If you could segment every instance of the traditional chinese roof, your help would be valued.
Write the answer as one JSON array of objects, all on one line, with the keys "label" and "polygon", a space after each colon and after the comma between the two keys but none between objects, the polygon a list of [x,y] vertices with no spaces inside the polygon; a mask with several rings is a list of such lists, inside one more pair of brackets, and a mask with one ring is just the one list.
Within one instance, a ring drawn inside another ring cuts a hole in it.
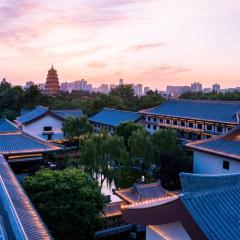
[{"label": "traditional chinese roof", "polygon": [[142,114],[137,112],[126,111],[113,109],[109,108],[102,108],[104,109],[88,119],[92,122],[101,124],[115,127],[125,122],[135,122],[139,120],[142,116]]},{"label": "traditional chinese roof", "polygon": [[200,120],[212,121],[217,122],[232,123],[236,124],[239,123],[240,107],[240,101],[223,101],[201,100],[183,100],[169,100],[159,106],[141,111],[146,114],[161,115],[165,116],[178,117]]},{"label": "traditional chinese roof", "polygon": [[46,115],[46,114],[50,114],[50,115],[63,121],[63,120],[69,116],[75,117],[79,117],[83,116],[83,113],[81,109],[71,110],[50,110],[48,107],[38,106],[33,110],[29,111],[30,110],[22,110],[21,113],[24,113],[19,117],[18,117],[15,121],[19,123],[26,124],[30,123]]},{"label": "traditional chinese roof", "polygon": [[84,115],[81,109],[78,109],[74,110],[50,110],[59,116],[65,119],[70,116],[71,117],[82,117]]},{"label": "traditional chinese roof", "polygon": [[[61,147],[48,142],[42,139],[33,136],[23,131],[15,126],[15,129],[11,129],[8,131],[0,131],[0,154],[7,155],[13,154],[30,153],[42,152],[53,151],[61,150],[62,148]],[[2,126],[6,126],[6,129],[10,127],[11,126],[11,122],[6,119],[5,118],[0,125],[0,130]]]},{"label": "traditional chinese roof", "polygon": [[131,204],[122,208],[123,219],[129,223],[147,225],[162,225],[177,222],[181,222],[191,238],[192,239],[206,239],[219,240],[238,239],[240,235],[240,230],[239,226],[240,218],[240,174],[211,175],[195,174],[181,173],[180,175],[182,187],[182,193],[178,195],[156,199],[150,201],[146,201],[135,204]]},{"label": "traditional chinese roof", "polygon": [[240,174],[233,174],[214,176],[190,174],[185,173],[180,175],[182,184],[183,192],[180,196],[181,201],[183,202],[188,211],[202,230],[208,239],[220,239],[225,240],[232,239],[238,239],[240,235],[240,230],[239,226],[240,218]]},{"label": "traditional chinese roof", "polygon": [[194,150],[196,150],[214,154],[238,160],[240,160],[240,126],[238,126],[233,129],[227,133],[218,137],[209,139],[191,142],[186,144],[186,146]]},{"label": "traditional chinese roof", "polygon": [[0,133],[3,132],[15,132],[17,130],[17,126],[13,124],[13,123],[8,120],[4,118],[5,119],[1,119],[0,122]]},{"label": "traditional chinese roof", "polygon": [[44,240],[53,239],[34,207],[19,183],[4,157],[0,154],[0,199],[1,209],[4,213],[2,215],[4,228],[8,229],[7,234],[8,239],[18,239],[25,240],[29,239],[33,240],[37,240],[41,239]]},{"label": "traditional chinese roof", "polygon": [[123,201],[119,201],[117,202],[113,202],[106,204],[104,211],[103,210],[103,215],[107,218],[112,217],[116,217],[121,215],[122,214],[121,211],[121,206],[125,205],[127,203]]},{"label": "traditional chinese roof", "polygon": [[161,185],[160,182],[154,182],[156,183],[146,184],[137,184],[133,187],[124,189],[119,189],[115,190],[115,194],[121,198],[122,199],[129,203],[133,203],[140,202],[165,196],[172,195],[166,191]]},{"label": "traditional chinese roof", "polygon": [[24,124],[32,121],[33,120],[38,118],[49,111],[48,107],[38,106],[34,109],[35,110],[29,111],[27,112],[22,115],[16,119],[16,122]]}]

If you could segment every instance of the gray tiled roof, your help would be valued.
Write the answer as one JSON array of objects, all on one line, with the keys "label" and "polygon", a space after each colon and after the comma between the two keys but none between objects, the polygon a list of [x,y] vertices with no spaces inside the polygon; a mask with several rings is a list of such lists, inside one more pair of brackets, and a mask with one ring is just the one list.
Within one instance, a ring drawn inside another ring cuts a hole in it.
[{"label": "gray tiled roof", "polygon": [[3,205],[5,206],[8,217],[16,239],[43,240],[52,239],[52,238],[46,227],[24,191],[17,180],[15,176],[4,157],[0,155],[0,175],[3,181],[5,188],[4,186],[3,192],[7,191],[7,195],[1,194],[0,200],[3,201]]},{"label": "gray tiled roof", "polygon": [[233,129],[227,133],[218,137],[204,140],[190,142],[185,145],[188,147],[197,150],[215,154],[220,155],[227,157],[232,158],[239,160],[240,160],[240,126],[238,126]]},{"label": "gray tiled roof", "polygon": [[209,240],[238,240],[240,237],[240,229],[239,225],[240,219],[240,174],[234,174],[214,176],[190,174],[183,173],[180,175],[183,191],[180,195],[180,198],[189,212]]},{"label": "gray tiled roof", "polygon": [[141,118],[142,116],[142,114],[137,112],[126,111],[113,109],[109,108],[103,108],[103,110],[101,111],[89,118],[89,121],[96,123],[102,124],[104,125],[113,126],[115,127],[125,122],[135,122]]},{"label": "gray tiled roof", "polygon": [[160,115],[186,118],[206,120],[211,121],[231,123],[238,123],[237,116],[240,111],[240,101],[222,101],[200,100],[169,100],[159,106],[154,108],[148,109],[141,111],[144,113]]}]

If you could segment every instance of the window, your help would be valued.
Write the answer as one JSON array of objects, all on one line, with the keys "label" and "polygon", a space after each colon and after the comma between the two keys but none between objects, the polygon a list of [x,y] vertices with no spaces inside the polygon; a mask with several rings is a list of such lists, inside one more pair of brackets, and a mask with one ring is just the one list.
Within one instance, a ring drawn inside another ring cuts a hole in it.
[{"label": "window", "polygon": [[148,117],[148,121],[151,121],[151,117]]},{"label": "window", "polygon": [[189,123],[188,126],[191,128],[193,128],[193,123]]},{"label": "window", "polygon": [[185,127],[183,126],[185,126],[185,122],[181,122],[181,126]]},{"label": "window", "polygon": [[179,123],[176,121],[177,120],[173,121],[173,125],[177,125]]},{"label": "window", "polygon": [[154,118],[154,122],[157,122],[157,118],[155,116]]},{"label": "window", "polygon": [[209,132],[210,131],[212,130],[212,125],[207,125],[206,128]]},{"label": "window", "polygon": [[230,131],[232,128],[233,127],[229,127],[228,126],[227,131]]},{"label": "window", "polygon": [[230,165],[229,161],[225,161],[224,159],[223,164],[223,169],[229,170],[229,165]]},{"label": "window", "polygon": [[160,118],[159,121],[161,123],[163,123],[163,118]]},{"label": "window", "polygon": [[43,126],[43,131],[52,131],[52,127],[50,126],[45,126],[44,128]]},{"label": "window", "polygon": [[147,127],[149,130],[151,128],[150,124],[148,124]]},{"label": "window", "polygon": [[155,126],[153,126],[153,130],[156,130],[158,128]]},{"label": "window", "polygon": [[223,127],[219,126],[217,126],[217,132],[222,132],[223,131]]},{"label": "window", "polygon": [[47,136],[48,140],[52,140],[52,134],[48,134]]},{"label": "window", "polygon": [[198,124],[197,127],[198,129],[202,129],[202,124]]},{"label": "window", "polygon": [[170,124],[170,120],[166,120],[166,124]]}]

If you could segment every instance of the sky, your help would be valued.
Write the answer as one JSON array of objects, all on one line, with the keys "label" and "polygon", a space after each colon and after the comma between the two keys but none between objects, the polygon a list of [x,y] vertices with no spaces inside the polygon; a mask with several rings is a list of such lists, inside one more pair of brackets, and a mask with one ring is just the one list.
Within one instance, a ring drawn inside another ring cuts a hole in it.
[{"label": "sky", "polygon": [[67,0],[0,0],[0,78],[4,77],[13,84],[23,84],[27,81],[31,80],[37,83],[45,82],[47,71],[53,64],[58,73],[60,82],[84,79],[96,86],[102,83],[117,83],[120,78],[124,79],[125,83],[141,83],[152,88],[165,89],[166,85],[188,85],[193,82],[200,81],[206,88],[215,83],[220,83],[222,88],[240,86],[240,0]]}]

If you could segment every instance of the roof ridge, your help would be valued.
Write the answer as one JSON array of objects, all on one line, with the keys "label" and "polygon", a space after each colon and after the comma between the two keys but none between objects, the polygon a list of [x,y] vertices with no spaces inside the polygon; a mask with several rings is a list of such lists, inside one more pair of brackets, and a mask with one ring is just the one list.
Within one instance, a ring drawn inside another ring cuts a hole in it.
[{"label": "roof ridge", "polygon": [[235,173],[216,175],[198,174],[184,173],[180,173],[180,176],[182,188],[182,193],[185,194],[189,194],[198,192],[211,191],[215,189],[219,189],[221,188],[239,185],[240,188],[240,173]]},{"label": "roof ridge", "polygon": [[240,101],[236,101],[232,100],[234,101],[226,100],[217,100],[201,99],[169,99],[166,101],[181,101],[185,102],[183,101],[188,102],[201,102],[205,103],[203,102],[212,103],[225,103],[232,104],[239,103],[240,105]]},{"label": "roof ridge", "polygon": [[141,114],[140,112],[136,111],[123,110],[119,109],[105,107],[104,106],[103,110],[110,110],[122,112],[134,113]]},{"label": "roof ridge", "polygon": [[191,197],[196,197],[203,196],[215,193],[219,193],[230,190],[238,188],[240,188],[240,183],[236,183],[238,184],[230,184],[225,186],[210,188],[212,189],[207,189],[205,190],[203,189],[199,191],[185,192],[183,192],[179,194],[180,198],[186,198],[184,199]]}]

